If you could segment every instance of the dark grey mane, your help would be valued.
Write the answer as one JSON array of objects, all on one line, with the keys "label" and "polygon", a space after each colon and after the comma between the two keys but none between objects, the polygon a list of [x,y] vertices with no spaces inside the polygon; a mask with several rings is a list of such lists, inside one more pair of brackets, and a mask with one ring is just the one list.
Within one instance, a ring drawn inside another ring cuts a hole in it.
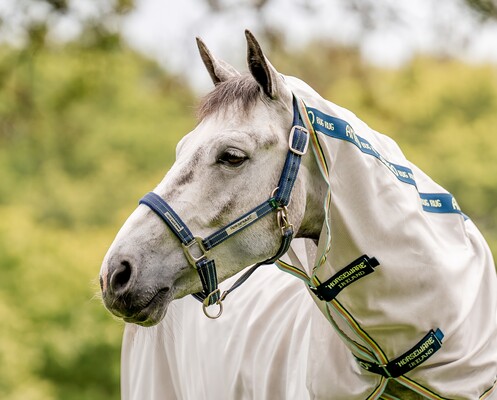
[{"label": "dark grey mane", "polygon": [[237,103],[243,111],[247,112],[256,102],[260,95],[260,86],[249,73],[244,75],[237,76],[220,83],[209,93],[203,98],[198,108],[197,115],[198,119],[200,120],[221,110],[226,110],[230,106]]}]

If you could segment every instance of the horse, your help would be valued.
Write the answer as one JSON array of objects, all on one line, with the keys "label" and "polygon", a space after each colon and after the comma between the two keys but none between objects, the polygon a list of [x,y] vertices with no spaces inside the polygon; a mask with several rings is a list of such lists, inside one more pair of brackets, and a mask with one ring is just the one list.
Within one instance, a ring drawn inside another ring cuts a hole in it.
[{"label": "horse", "polygon": [[[362,399],[497,399],[497,280],[491,251],[472,220],[462,212],[454,197],[408,160],[393,140],[375,131],[349,111],[324,99],[300,79],[280,74],[267,59],[253,34],[246,30],[248,73],[241,74],[227,63],[214,57],[202,41],[197,38],[200,54],[215,87],[203,100],[198,111],[199,124],[177,144],[175,164],[155,189],[144,196],[117,235],[103,260],[100,275],[103,303],[115,315],[127,322],[123,351],[123,397],[128,398],[263,398]],[[260,266],[274,263],[278,268]]]}]

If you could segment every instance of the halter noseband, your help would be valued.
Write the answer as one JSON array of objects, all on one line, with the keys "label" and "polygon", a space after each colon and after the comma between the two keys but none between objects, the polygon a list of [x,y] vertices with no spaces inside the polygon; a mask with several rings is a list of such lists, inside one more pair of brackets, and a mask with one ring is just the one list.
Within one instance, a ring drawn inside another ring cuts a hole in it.
[{"label": "halter noseband", "polygon": [[[293,225],[289,222],[287,207],[290,201],[291,192],[297,177],[302,157],[306,152],[309,144],[309,133],[305,127],[300,115],[297,98],[293,97],[293,122],[289,137],[289,149],[278,185],[269,199],[217,231],[205,238],[194,236],[183,221],[174,211],[165,200],[151,191],[138,202],[147,206],[158,215],[181,242],[185,256],[192,267],[197,270],[202,284],[203,291],[192,294],[195,298],[203,303],[203,312],[210,318],[217,318],[223,313],[222,302],[228,294],[242,284],[259,266],[272,263],[284,255],[287,251],[293,238]],[[221,295],[218,284],[215,261],[209,258],[209,253],[211,249],[246,228],[273,211],[277,212],[277,219],[282,235],[282,242],[278,251],[274,256],[253,266],[228,289]],[[219,312],[215,315],[210,315],[207,311],[207,307],[216,303],[219,307]]]}]

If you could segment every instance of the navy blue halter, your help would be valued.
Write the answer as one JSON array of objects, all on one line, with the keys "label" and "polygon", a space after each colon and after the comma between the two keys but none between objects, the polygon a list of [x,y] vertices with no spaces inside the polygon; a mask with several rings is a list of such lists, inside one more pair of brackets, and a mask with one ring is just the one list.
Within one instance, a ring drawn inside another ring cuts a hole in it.
[{"label": "navy blue halter", "polygon": [[[204,313],[211,318],[218,318],[222,312],[222,302],[227,295],[243,283],[259,266],[272,263],[281,257],[287,252],[294,235],[293,226],[288,219],[287,207],[290,201],[291,193],[298,174],[302,156],[306,153],[309,142],[309,134],[301,118],[298,107],[297,99],[293,97],[293,122],[289,137],[289,149],[277,188],[269,199],[217,231],[205,238],[194,236],[187,226],[163,198],[151,191],[138,202],[149,207],[161,218],[180,241],[187,259],[191,266],[197,270],[202,284],[203,292],[193,293],[194,297],[203,303]],[[215,261],[209,258],[209,250],[251,225],[272,212],[277,212],[277,218],[282,234],[282,242],[276,254],[271,258],[256,264],[234,283],[232,287],[221,295],[218,284]],[[218,314],[213,316],[207,313],[206,308],[214,303],[220,306]]]}]

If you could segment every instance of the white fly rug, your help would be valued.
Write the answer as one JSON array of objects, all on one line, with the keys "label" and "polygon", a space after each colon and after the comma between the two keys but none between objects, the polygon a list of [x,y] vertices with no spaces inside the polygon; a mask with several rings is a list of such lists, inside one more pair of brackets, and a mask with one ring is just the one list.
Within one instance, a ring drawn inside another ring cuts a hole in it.
[{"label": "white fly rug", "polygon": [[[184,400],[213,399],[223,400],[332,399],[350,399],[350,393],[364,394],[375,379],[363,380],[360,376],[360,369],[350,352],[338,338],[329,323],[316,306],[303,283],[273,266],[260,267],[242,287],[226,298],[222,317],[215,321],[205,317],[198,302],[190,296],[172,303],[163,321],[150,329],[127,323],[123,340],[121,386],[123,400],[180,399]],[[222,283],[221,290],[226,289],[237,279],[238,275]],[[345,375],[352,387],[341,388],[338,384]]]},{"label": "white fly rug", "polygon": [[[123,343],[122,374],[122,398],[127,399],[312,399],[354,400],[377,399],[383,395],[388,379],[363,369],[355,358],[381,365],[396,359],[400,365],[415,363],[415,367],[395,380],[429,399],[496,399],[495,381],[497,374],[497,279],[491,253],[475,225],[461,212],[452,196],[406,159],[395,142],[371,129],[352,113],[325,100],[297,78],[285,77],[294,94],[306,103],[309,128],[316,132],[312,147],[330,187],[325,206],[327,216],[317,248],[308,241],[305,246],[296,241],[290,254],[293,265],[307,271],[314,286],[323,283],[336,291],[328,303],[311,296],[302,282],[271,267],[262,267],[241,288],[226,299],[224,316],[214,322],[205,318],[198,303],[191,298],[173,302],[163,322],[152,329],[127,324]],[[363,275],[360,264],[350,264],[364,254],[380,262]]]}]

